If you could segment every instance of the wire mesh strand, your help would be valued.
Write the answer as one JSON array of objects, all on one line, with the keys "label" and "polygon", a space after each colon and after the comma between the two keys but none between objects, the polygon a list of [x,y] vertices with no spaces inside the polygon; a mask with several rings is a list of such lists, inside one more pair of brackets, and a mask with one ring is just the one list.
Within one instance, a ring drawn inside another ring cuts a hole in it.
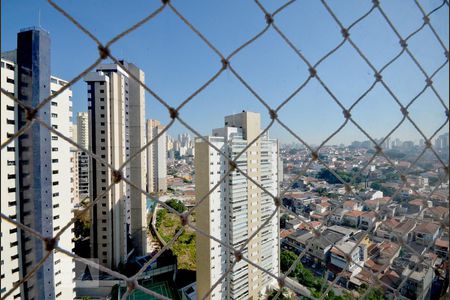
[{"label": "wire mesh strand", "polygon": [[[432,80],[448,63],[448,49],[431,22],[431,15],[449,5],[446,1],[427,13],[418,0],[413,0],[423,16],[423,24],[403,39],[396,27],[383,8],[378,0],[373,0],[371,8],[346,28],[325,0],[320,1],[331,17],[341,29],[342,40],[315,63],[308,60],[276,23],[276,17],[296,1],[289,1],[270,13],[259,0],[254,3],[263,14],[265,22],[261,30],[226,56],[170,1],[166,0],[155,10],[104,44],[69,13],[53,1],[49,0],[49,4],[82,32],[97,44],[100,57],[72,79],[62,88],[40,102],[36,107],[29,107],[2,88],[0,92],[15,102],[19,108],[27,113],[27,122],[10,137],[1,143],[2,150],[37,123],[78,149],[85,152],[97,162],[105,165],[116,175],[120,175],[124,167],[149,147],[177,121],[217,152],[228,162],[229,167],[217,183],[203,196],[198,199],[196,205],[182,215],[166,204],[140,188],[129,180],[120,176],[118,181],[124,181],[171,212],[186,220],[201,203],[224,182],[227,176],[234,171],[238,172],[272,198],[276,207],[267,220],[256,229],[238,250],[221,240],[204,232],[189,222],[175,233],[172,239],[135,274],[131,278],[61,248],[57,244],[59,237],[81,216],[89,211],[114,186],[114,182],[91,202],[52,237],[47,237],[1,213],[1,219],[14,225],[38,239],[48,246],[52,242],[45,256],[10,290],[1,298],[4,299],[25,282],[39,269],[54,250],[61,252],[75,260],[95,268],[125,282],[127,289],[121,299],[126,299],[135,289],[159,299],[168,299],[138,284],[139,277],[161,254],[175,243],[186,227],[190,228],[229,249],[236,256],[233,262],[202,298],[207,298],[224,278],[231,272],[235,263],[241,259],[277,280],[280,288],[274,299],[280,296],[282,287],[287,287],[299,294],[315,299],[311,294],[293,285],[287,280],[288,276],[296,267],[311,245],[308,243],[305,249],[296,259],[286,273],[278,276],[269,272],[247,258],[242,253],[249,241],[259,233],[276,215],[278,208],[290,215],[312,231],[317,236],[321,236],[321,228],[325,226],[338,206],[321,222],[319,228],[313,228],[281,203],[281,199],[313,163],[319,163],[345,185],[346,194],[341,203],[350,196],[360,204],[364,200],[352,189],[358,178],[375,158],[382,157],[401,176],[403,184],[394,192],[393,199],[406,186],[412,189],[415,194],[419,195],[418,191],[407,182],[408,174],[428,149],[445,169],[445,176],[439,179],[439,184],[428,194],[427,199],[431,198],[440,184],[448,180],[448,167],[431,145],[431,141],[448,123],[448,108],[444,99],[434,85]],[[93,152],[82,147],[39,118],[36,113],[41,108],[70,87],[107,58],[120,65],[126,73],[167,109],[171,121],[160,134],[145,144],[145,146],[119,166],[113,166]],[[210,78],[175,108],[134,75],[114,57],[110,50],[111,46],[127,35],[158,16],[163,10],[169,10],[187,26],[218,57],[219,69]],[[248,142],[245,148],[232,159],[211,143],[181,117],[182,109],[219,77],[227,69],[246,88],[267,111],[271,121],[254,140]],[[233,58],[245,48],[266,34],[271,29],[277,33],[288,47],[293,50],[308,69],[309,75],[291,94],[276,107],[272,108],[248,82],[231,63]],[[237,166],[237,160],[272,127],[276,122],[309,150],[311,156],[308,162],[283,190],[274,195],[258,182]],[[279,111],[306,87],[312,80],[316,80],[325,91],[340,108],[345,118],[344,122],[315,149],[278,118]],[[347,42],[374,73],[374,82],[347,108],[317,72],[317,67],[330,57]],[[369,161],[347,182],[325,162],[319,156],[320,150],[347,125],[350,120],[375,146],[376,151]],[[399,53],[378,70],[350,36],[352,29],[376,11],[379,12],[400,41],[401,48]],[[372,91],[377,84],[382,85],[396,104],[400,107],[403,117],[381,142],[377,142],[351,115],[352,110]],[[383,151],[382,145],[407,119],[426,142],[426,146],[409,168],[402,172]],[[425,86],[405,107],[382,76],[383,72],[406,53],[425,78]],[[431,89],[443,107],[447,119],[430,137],[426,136],[415,121],[409,116],[408,109],[427,89]],[[445,60],[438,68],[428,75],[421,63],[408,47],[408,41],[425,28],[429,27],[438,44],[444,49]],[[358,267],[368,271],[377,286],[383,285],[392,290],[395,298],[403,298],[399,292],[412,272],[395,289],[380,281],[374,273],[363,265]],[[344,269],[325,290],[320,299],[324,298],[347,269],[350,263],[359,264],[350,257]],[[369,227],[355,244],[350,253],[358,246],[365,237],[373,235]],[[382,225],[389,226],[377,213],[376,218]],[[406,248],[424,258],[407,244],[402,244]],[[418,216],[429,208],[424,206],[414,220],[416,223]],[[362,296],[364,297],[375,286],[370,286]],[[426,248],[431,249],[432,243]]]}]

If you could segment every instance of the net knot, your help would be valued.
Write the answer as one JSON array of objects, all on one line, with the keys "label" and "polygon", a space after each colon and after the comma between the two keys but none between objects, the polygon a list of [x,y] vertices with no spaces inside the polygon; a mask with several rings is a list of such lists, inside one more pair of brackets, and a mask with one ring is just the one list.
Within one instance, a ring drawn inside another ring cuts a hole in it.
[{"label": "net knot", "polygon": [[377,154],[382,152],[382,148],[378,145],[376,145],[375,148],[375,150]]},{"label": "net knot", "polygon": [[350,35],[349,31],[347,30],[349,29],[343,28],[341,29],[341,33],[344,38],[344,39],[348,39],[348,38]]},{"label": "net knot", "polygon": [[273,16],[269,14],[266,14],[265,16],[266,22],[268,25],[272,24],[273,22]]},{"label": "net knot", "polygon": [[343,112],[345,118],[348,119],[351,117],[351,114],[349,110],[344,109]]},{"label": "net knot", "polygon": [[122,173],[118,170],[113,170],[112,173],[112,182],[115,184],[119,183],[122,179],[123,178]]},{"label": "net knot", "polygon": [[272,109],[270,109],[269,112],[269,114],[272,120],[275,120],[278,116],[276,111]]},{"label": "net knot", "polygon": [[430,140],[426,140],[425,143],[425,147],[427,148],[431,148],[432,146],[431,141]]},{"label": "net knot", "polygon": [[274,203],[276,207],[280,207],[281,205],[281,199],[278,197],[274,197]]},{"label": "net knot", "polygon": [[315,68],[311,67],[309,69],[310,77],[315,77],[317,74],[317,72]]},{"label": "net knot", "polygon": [[109,58],[110,52],[108,48],[103,46],[104,45],[99,45],[98,48],[101,59],[106,59],[108,56]]},{"label": "net knot", "polygon": [[229,161],[229,164],[230,172],[236,171],[234,170],[238,167],[237,166],[236,162],[232,161]]},{"label": "net knot", "polygon": [[402,106],[400,110],[401,110],[402,114],[406,117],[409,113],[407,109],[407,108]]},{"label": "net knot", "polygon": [[430,78],[428,78],[424,81],[426,81],[427,86],[431,86],[433,83],[432,79]]},{"label": "net knot", "polygon": [[312,159],[314,161],[318,159],[318,155],[316,151],[315,151],[311,153]]},{"label": "net knot", "polygon": [[36,109],[28,108],[26,110],[26,119],[27,121],[31,121],[36,117],[37,111]]},{"label": "net knot", "polygon": [[430,20],[429,16],[425,15],[423,18],[424,24],[428,24],[430,21]]},{"label": "net knot", "polygon": [[242,260],[243,256],[242,252],[238,250],[237,249],[234,253],[234,255],[237,263],[238,262],[241,260]]},{"label": "net knot", "polygon": [[285,277],[284,275],[277,278],[277,280],[278,284],[280,289],[284,287],[285,285]]},{"label": "net knot", "polygon": [[407,180],[407,179],[405,175],[403,173],[402,175],[401,173],[400,178],[405,184]]},{"label": "net knot", "polygon": [[402,48],[406,48],[408,46],[406,41],[402,39],[399,41],[399,42]]},{"label": "net knot", "polygon": [[57,239],[55,238],[46,238],[44,239],[45,245],[45,250],[49,252],[54,250],[57,245]]},{"label": "net knot", "polygon": [[184,213],[183,212],[180,216],[181,225],[184,226],[188,225],[189,221],[188,215],[189,216],[187,212]]},{"label": "net knot", "polygon": [[377,71],[374,75],[375,78],[377,82],[382,80],[382,75],[378,72]]},{"label": "net knot", "polygon": [[169,114],[171,119],[176,119],[178,116],[179,115],[178,110],[174,109],[176,108],[171,107],[167,110],[169,110]]},{"label": "net knot", "polygon": [[161,1],[163,4],[164,5],[168,4],[170,1],[171,0],[161,0]]},{"label": "net knot", "polygon": [[352,189],[350,185],[348,184],[346,184],[344,185],[345,191],[347,194],[350,193],[351,193]]},{"label": "net knot", "polygon": [[379,0],[372,0],[372,2],[375,7],[379,6]]},{"label": "net knot", "polygon": [[128,279],[126,283],[128,292],[132,292],[133,290],[137,288],[138,283],[137,283],[136,279],[132,278],[131,278],[129,279]]},{"label": "net knot", "polygon": [[221,58],[222,68],[223,70],[228,68],[229,64],[229,61],[227,59],[223,58],[222,60]]}]

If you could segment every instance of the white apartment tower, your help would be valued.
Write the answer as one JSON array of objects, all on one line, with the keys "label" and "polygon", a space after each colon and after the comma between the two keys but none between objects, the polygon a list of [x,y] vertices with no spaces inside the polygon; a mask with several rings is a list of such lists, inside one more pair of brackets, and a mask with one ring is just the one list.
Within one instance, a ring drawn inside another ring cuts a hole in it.
[{"label": "white apartment tower", "polygon": [[[217,189],[206,198],[198,208],[197,214],[204,217],[197,219],[197,226],[207,233],[239,249],[247,240],[276,209],[276,214],[266,226],[246,245],[243,255],[277,276],[279,268],[279,212],[272,198],[237,171],[233,171]],[[279,185],[278,172],[278,142],[265,135],[252,145],[237,161],[237,166],[274,195],[278,194]],[[209,297],[211,299],[259,299],[269,286],[275,286],[274,279],[241,259],[215,289]],[[251,112],[244,112],[225,117],[225,127],[213,130],[213,135],[205,138],[233,160],[248,144],[260,134],[260,114]],[[196,243],[197,247],[197,293],[201,298],[216,283],[234,259],[234,254],[218,243],[202,235],[198,235]],[[199,138],[195,144],[196,198],[200,199],[207,194],[227,171],[229,166],[228,160]]]},{"label": "white apartment tower", "polygon": [[89,128],[88,113],[86,112],[78,112],[77,115],[77,142],[81,147],[89,150]]},{"label": "white apartment tower", "polygon": [[[89,167],[90,159],[89,154],[79,148],[76,152],[76,157],[77,187],[77,191],[80,201],[84,201],[89,195]],[[77,131],[77,141],[78,145],[85,149],[89,150],[89,129],[88,112],[77,112],[77,121],[76,125]]]},{"label": "white apartment tower", "polygon": [[[71,215],[72,207],[70,199],[72,198],[71,183],[72,177],[70,161],[71,157],[70,145],[35,122],[24,135],[22,135],[1,152],[2,184],[1,210],[4,214],[48,237],[54,236],[67,222],[67,214]],[[62,88],[67,82],[50,75],[50,38],[48,33],[40,27],[21,31],[18,35],[17,50],[6,53],[4,57],[2,53],[2,70],[1,74],[2,86],[27,105],[35,106],[51,94]],[[25,231],[17,229],[1,221],[2,243],[1,253],[2,265],[1,294],[5,293],[17,279],[25,277],[46,253],[43,243]],[[12,294],[11,298],[34,299],[70,299],[74,297],[74,262],[68,257],[58,252],[53,252],[38,271],[31,278]],[[38,117],[66,136],[70,136],[72,98],[72,91],[67,89],[38,111]],[[25,112],[2,93],[1,100],[2,142],[26,123]],[[73,247],[71,226],[60,237],[58,245],[70,251]]]},{"label": "white apartment tower", "polygon": [[[118,168],[131,156],[139,151],[146,144],[145,131],[145,100],[144,89],[123,70],[118,64],[105,64],[85,76],[88,89],[89,138],[89,148],[95,153],[112,165]],[[124,263],[127,255],[132,249],[127,249],[127,240],[131,238],[135,254],[142,255],[146,253],[146,197],[137,189],[128,185],[123,180],[111,188],[92,209],[91,244],[92,257],[99,258],[99,263],[110,268],[117,268],[120,263]],[[112,172],[108,167],[92,158],[90,162],[90,197],[92,201],[104,192],[112,182]],[[146,154],[144,150],[133,160],[124,167],[122,176],[132,182],[145,192],[146,186]],[[144,73],[133,64],[122,62],[131,73],[144,82]]]},{"label": "white apartment tower", "polygon": [[[167,189],[167,160],[166,133],[164,133],[156,140],[146,149],[147,153],[147,191],[151,193],[152,192],[165,192]],[[147,140],[150,141],[156,137],[164,130],[164,126],[160,124],[158,120],[147,120],[147,124],[146,128],[147,132]]]}]

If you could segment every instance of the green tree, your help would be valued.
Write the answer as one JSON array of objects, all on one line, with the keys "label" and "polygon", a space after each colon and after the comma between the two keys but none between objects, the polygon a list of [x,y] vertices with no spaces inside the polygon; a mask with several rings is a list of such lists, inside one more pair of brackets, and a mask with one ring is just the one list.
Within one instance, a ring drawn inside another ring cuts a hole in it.
[{"label": "green tree", "polygon": [[294,262],[297,258],[297,255],[291,251],[285,250],[283,250],[280,255],[280,267],[282,272],[286,272]]},{"label": "green tree", "polygon": [[184,213],[182,212],[186,211],[186,207],[180,200],[174,199],[170,199],[165,202],[166,204],[175,210],[180,213]]},{"label": "green tree", "polygon": [[370,186],[370,188],[374,189],[375,190],[381,191],[383,187],[382,187],[381,183],[377,182],[372,182]]}]

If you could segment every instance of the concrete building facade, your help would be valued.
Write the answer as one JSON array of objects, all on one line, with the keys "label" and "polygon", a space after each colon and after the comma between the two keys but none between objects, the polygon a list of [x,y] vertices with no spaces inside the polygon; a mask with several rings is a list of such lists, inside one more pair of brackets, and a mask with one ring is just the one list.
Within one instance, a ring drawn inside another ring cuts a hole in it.
[{"label": "concrete building facade", "polygon": [[[71,212],[72,206],[70,199],[72,198],[71,184],[72,180],[70,145],[36,122],[7,149],[2,150],[2,169],[6,163],[7,188],[5,192],[2,183],[2,211],[7,207],[9,216],[31,228],[45,236],[54,236],[68,221],[62,215]],[[17,50],[7,53],[9,60],[2,60],[2,85],[9,89],[17,98],[27,105],[36,106],[44,99],[68,83],[50,75],[50,35],[42,28],[32,28],[20,31],[17,40]],[[24,299],[65,299],[74,297],[73,262],[71,258],[54,251],[47,259],[41,268],[12,295]],[[15,281],[17,277],[23,278],[30,272],[36,263],[46,255],[43,243],[25,231],[12,228],[4,229],[7,225],[2,222],[2,233],[8,232],[9,245],[2,246],[2,267],[7,283],[4,287],[2,275],[2,293],[7,290],[6,286]],[[70,136],[72,91],[67,89],[37,112],[38,117],[66,136]],[[6,137],[11,135],[10,129],[16,131],[26,124],[26,113],[2,94],[2,127],[5,120]],[[60,237],[58,244],[65,249],[73,249],[71,226]],[[16,253],[5,261],[3,251]],[[8,84],[3,85],[4,75]],[[6,160],[3,159],[4,150]],[[20,292],[20,296],[15,293]]]},{"label": "concrete building facade", "polygon": [[[144,191],[146,187],[146,151],[138,152],[145,144],[145,107],[144,90],[138,83],[131,79],[120,65],[112,64],[105,64],[85,76],[88,88],[89,138],[89,148],[112,166],[119,167],[134,154],[140,153],[122,169],[122,175]],[[89,194],[92,201],[101,195],[101,200],[92,208],[91,245],[91,256],[99,259],[100,264],[114,269],[124,262],[130,250],[127,245],[129,238],[136,255],[146,254],[146,212],[145,208],[146,198],[140,191],[122,181],[114,185],[110,190],[106,191],[108,187],[112,182],[112,170],[105,165],[91,157],[90,166],[90,181]],[[144,82],[144,73],[132,64],[122,62],[132,74]]]},{"label": "concrete building facade", "polygon": [[167,189],[167,160],[166,133],[161,133],[165,127],[158,121],[149,119],[146,123],[147,138],[148,142],[152,140],[161,134],[151,145],[147,147],[147,191],[151,193],[154,192],[165,192]]},{"label": "concrete building facade", "polygon": [[[279,273],[279,212],[277,211],[269,223],[247,244],[247,240],[276,209],[272,198],[236,170],[227,175],[224,182],[214,192],[210,193],[198,208],[197,214],[204,217],[197,219],[197,226],[209,234],[228,243],[237,249],[246,243],[243,255],[263,268],[274,274]],[[270,139],[265,135],[253,144],[237,159],[237,165],[251,177],[276,196],[279,188],[278,167],[278,141]],[[268,287],[275,283],[271,277],[241,260],[207,298],[212,299],[259,299]],[[260,134],[260,114],[249,112],[242,113],[225,117],[225,127],[213,130],[213,135],[205,138],[232,159]],[[196,243],[197,247],[197,295],[203,296],[231,265],[235,255],[225,247],[207,237],[198,234]],[[201,199],[212,189],[227,171],[229,166],[228,161],[204,141],[198,139],[195,146],[196,198]]]}]

